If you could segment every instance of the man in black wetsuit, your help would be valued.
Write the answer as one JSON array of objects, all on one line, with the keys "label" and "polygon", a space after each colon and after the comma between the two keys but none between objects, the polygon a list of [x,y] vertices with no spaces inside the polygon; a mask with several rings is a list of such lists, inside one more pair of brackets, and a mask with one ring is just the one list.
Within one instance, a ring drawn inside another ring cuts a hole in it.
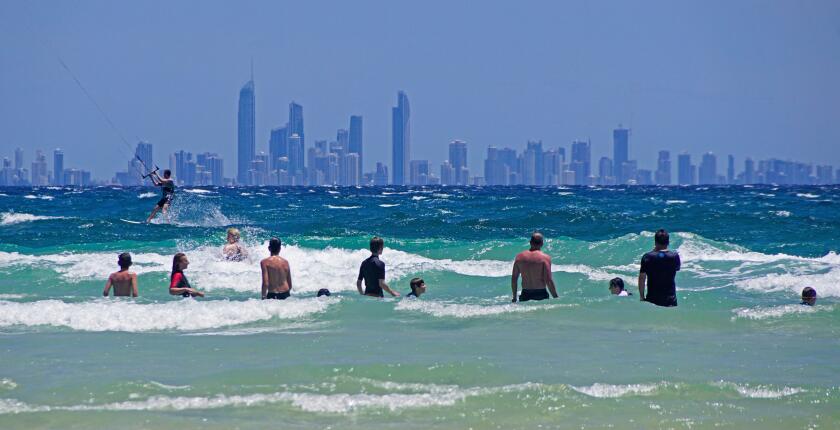
[{"label": "man in black wetsuit", "polygon": [[[655,246],[654,250],[643,255],[638,282],[639,287],[640,299],[657,305],[666,307],[677,306],[675,276],[681,265],[679,254],[668,249],[669,243],[669,235],[663,228],[655,232]],[[644,293],[647,285],[647,294]]]},{"label": "man in black wetsuit", "polygon": [[147,223],[151,222],[157,212],[162,210],[165,215],[174,197],[175,188],[175,184],[171,177],[171,171],[167,168],[163,173],[163,179],[156,172],[152,172],[149,176],[155,186],[161,187],[162,196],[153,210],[147,219]]},{"label": "man in black wetsuit", "polygon": [[[378,237],[373,237],[370,242],[370,246],[371,256],[366,259],[362,262],[356,284],[358,292],[363,295],[375,297],[384,297],[383,291],[387,291],[392,296],[399,296],[399,294],[391,289],[385,282],[385,263],[378,259],[384,247],[384,240]],[[364,291],[362,288],[362,280],[365,285]]]}]

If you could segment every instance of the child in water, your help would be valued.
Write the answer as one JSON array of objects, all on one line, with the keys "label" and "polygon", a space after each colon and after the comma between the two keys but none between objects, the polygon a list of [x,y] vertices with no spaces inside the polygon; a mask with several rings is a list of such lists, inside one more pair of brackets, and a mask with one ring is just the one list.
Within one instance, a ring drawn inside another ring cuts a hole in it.
[{"label": "child in water", "polygon": [[801,305],[814,306],[817,298],[817,293],[815,289],[811,287],[807,287],[802,290],[801,297],[802,300]]},{"label": "child in water", "polygon": [[412,297],[419,298],[422,294],[426,292],[426,284],[422,278],[413,278],[410,283],[411,292],[406,295],[406,297]]},{"label": "child in water", "polygon": [[623,279],[617,277],[610,280],[609,286],[609,290],[612,295],[617,295],[620,297],[624,297],[632,295],[625,290],[624,283]]},{"label": "child in water", "polygon": [[240,231],[237,229],[232,227],[227,230],[226,243],[223,248],[222,252],[225,259],[229,261],[241,261],[246,259],[248,255],[246,250],[240,243]]}]

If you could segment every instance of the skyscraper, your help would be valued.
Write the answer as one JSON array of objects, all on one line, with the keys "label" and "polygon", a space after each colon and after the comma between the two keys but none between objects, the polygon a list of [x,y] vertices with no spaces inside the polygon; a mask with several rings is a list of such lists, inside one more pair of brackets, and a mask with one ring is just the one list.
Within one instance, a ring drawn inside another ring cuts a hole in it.
[{"label": "skyscraper", "polygon": [[657,169],[655,173],[655,183],[659,185],[671,185],[671,170],[672,172],[670,157],[670,152],[662,149],[659,153],[657,164]]},{"label": "skyscraper", "polygon": [[37,150],[36,153],[35,160],[31,164],[31,182],[32,186],[44,186],[48,185],[48,174],[46,158],[43,154],[41,150]]},{"label": "skyscraper", "polygon": [[625,184],[628,180],[633,178],[624,177],[623,173],[624,169],[624,165],[629,159],[629,136],[630,130],[626,129],[619,125],[619,127],[613,131],[613,169],[617,184]]},{"label": "skyscraper", "polygon": [[406,173],[408,173],[410,154],[410,109],[408,97],[402,90],[398,94],[397,106],[392,108],[392,164],[393,184],[398,185],[405,185],[406,181]]},{"label": "skyscraper", "polygon": [[271,130],[269,144],[269,154],[270,162],[269,166],[272,172],[279,170],[279,159],[283,157],[288,157],[288,135],[286,127],[280,127]]},{"label": "skyscraper", "polygon": [[64,154],[62,150],[57,148],[54,152],[53,175],[53,185],[61,186],[65,185],[64,180]]},{"label": "skyscraper", "polygon": [[454,171],[453,181],[455,185],[468,185],[468,181],[469,179],[465,173],[467,168],[467,142],[457,139],[450,142],[449,147],[449,161]]},{"label": "skyscraper", "polygon": [[526,149],[523,155],[523,172],[526,185],[545,185],[544,174],[545,176],[544,155],[541,139],[536,141],[528,141],[526,144]]},{"label": "skyscraper", "polygon": [[23,169],[24,161],[23,162],[24,155],[23,150],[20,148],[16,148],[14,152],[14,168],[15,170],[19,170]]},{"label": "skyscraper", "polygon": [[717,167],[717,161],[716,157],[712,152],[708,152],[703,155],[699,170],[699,184],[703,185],[706,184],[718,184]]},{"label": "skyscraper", "polygon": [[427,185],[430,174],[429,168],[429,164],[428,160],[412,160],[410,163],[410,181],[412,185]]},{"label": "skyscraper", "polygon": [[363,172],[364,168],[363,159],[363,120],[362,116],[355,115],[350,117],[349,140],[349,152],[358,154],[359,167],[358,168],[359,172]]},{"label": "skyscraper", "polygon": [[601,157],[599,161],[599,185],[614,185],[615,181],[613,170],[613,164],[611,159],[607,157]]},{"label": "skyscraper", "polygon": [[743,184],[755,184],[755,165],[754,161],[750,158],[746,158],[744,162],[744,171]]},{"label": "skyscraper", "polygon": [[575,185],[589,185],[589,178],[591,174],[591,143],[588,141],[576,141],[572,143],[571,150],[571,170],[575,172]]},{"label": "skyscraper", "polygon": [[678,155],[678,185],[693,185],[691,158],[690,154],[686,153],[682,153]]},{"label": "skyscraper", "polygon": [[728,155],[727,180],[727,184],[734,184],[735,178],[735,174],[734,159],[733,155]]},{"label": "skyscraper", "polygon": [[304,185],[304,163],[305,151],[302,138],[296,133],[289,135],[288,139],[289,155],[289,177],[292,185]]},{"label": "skyscraper", "polygon": [[255,89],[253,77],[241,88],[239,95],[238,120],[237,168],[237,181],[239,185],[249,185],[249,171],[256,152],[255,139]]}]

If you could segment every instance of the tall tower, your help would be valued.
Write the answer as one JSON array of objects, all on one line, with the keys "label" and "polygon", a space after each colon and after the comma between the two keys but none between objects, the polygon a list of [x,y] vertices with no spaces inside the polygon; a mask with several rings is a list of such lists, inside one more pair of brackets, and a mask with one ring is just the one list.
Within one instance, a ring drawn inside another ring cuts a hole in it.
[{"label": "tall tower", "polygon": [[296,134],[300,137],[300,142],[305,148],[303,107],[292,100],[289,106],[289,120],[287,126],[289,136]]},{"label": "tall tower", "polygon": [[635,179],[633,178],[627,178],[623,173],[623,166],[629,159],[629,134],[630,130],[626,129],[619,125],[619,127],[613,131],[613,141],[614,149],[613,164],[613,169],[617,185],[625,184],[630,179]]},{"label": "tall tower", "polygon": [[255,88],[253,78],[253,65],[251,71],[251,78],[241,89],[239,95],[238,118],[237,170],[237,183],[240,185],[249,185],[249,172],[251,164],[255,157]]},{"label": "tall tower", "polygon": [[655,183],[659,185],[671,185],[671,170],[672,172],[670,157],[670,152],[666,150],[660,150],[659,153],[657,163],[657,169],[655,173]]},{"label": "tall tower", "polygon": [[392,153],[393,185],[406,185],[406,172],[408,174],[410,154],[410,109],[408,97],[402,90],[398,94],[397,106],[392,108]]},{"label": "tall tower", "polygon": [[63,171],[64,173],[64,154],[62,150],[57,148],[54,152],[53,175],[53,185],[61,186],[65,185],[63,180],[64,178]]},{"label": "tall tower", "polygon": [[468,185],[468,179],[465,174],[467,166],[467,143],[464,141],[455,139],[449,145],[449,161],[454,171],[454,175],[453,182],[457,185]]},{"label": "tall tower", "polygon": [[355,115],[350,117],[349,140],[349,153],[354,153],[358,154],[359,172],[363,172],[364,168],[363,159],[363,120],[362,116]]}]

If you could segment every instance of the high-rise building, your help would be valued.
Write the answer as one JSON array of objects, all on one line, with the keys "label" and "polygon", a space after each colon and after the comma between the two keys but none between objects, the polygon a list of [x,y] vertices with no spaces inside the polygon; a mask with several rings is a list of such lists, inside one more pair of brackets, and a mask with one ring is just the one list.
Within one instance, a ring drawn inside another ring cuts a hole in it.
[{"label": "high-rise building", "polygon": [[453,185],[468,185],[469,180],[467,170],[467,142],[460,140],[452,140],[449,145],[449,162],[454,170]]},{"label": "high-rise building", "polygon": [[441,185],[447,186],[450,185],[456,185],[455,170],[451,163],[447,160],[442,163],[440,169],[440,175]]},{"label": "high-rise building", "polygon": [[526,185],[544,185],[544,154],[542,147],[542,141],[528,141],[522,158],[523,164],[522,168],[523,180]]},{"label": "high-rise building", "polygon": [[629,159],[629,139],[630,129],[625,129],[620,124],[618,128],[613,130],[613,167],[615,174],[617,184],[625,184],[628,180],[634,178],[623,177],[623,166]]},{"label": "high-rise building", "polygon": [[561,185],[562,181],[562,173],[564,169],[563,157],[558,150],[550,150],[543,152],[541,157],[543,170],[542,176],[542,185],[554,186]]},{"label": "high-rise building", "polygon": [[54,150],[53,175],[53,185],[61,186],[65,185],[64,178],[64,154],[62,150],[58,148]]},{"label": "high-rise building", "polygon": [[655,183],[659,185],[671,185],[671,170],[672,172],[670,157],[670,152],[665,150],[659,151],[657,165],[657,169],[655,173]]},{"label": "high-rise building", "polygon": [[575,185],[589,185],[589,178],[591,174],[591,143],[588,141],[574,141],[571,146],[571,160],[570,169],[575,172]]},{"label": "high-rise building", "polygon": [[699,170],[699,184],[703,185],[708,184],[718,184],[717,165],[717,158],[712,152],[708,152],[703,155]]},{"label": "high-rise building", "polygon": [[289,106],[289,118],[287,126],[289,136],[296,134],[300,137],[301,142],[305,145],[304,122],[303,106],[292,101]]},{"label": "high-rise building", "polygon": [[756,183],[755,176],[755,165],[754,161],[750,158],[746,158],[744,164],[743,184],[752,184]]},{"label": "high-rise building", "polygon": [[237,164],[237,181],[239,185],[249,185],[249,171],[256,154],[256,148],[255,144],[256,140],[255,101],[255,89],[253,77],[241,88],[239,95],[238,118]]},{"label": "high-rise building", "polygon": [[834,183],[834,168],[830,165],[817,165],[816,168],[816,184],[821,185],[826,185]]},{"label": "high-rise building", "polygon": [[355,115],[350,117],[349,140],[349,152],[357,154],[359,163],[358,169],[361,173],[364,169],[363,156],[363,120],[362,116]]},{"label": "high-rise building", "polygon": [[428,185],[428,180],[430,175],[429,164],[428,160],[412,160],[410,163],[410,183],[413,185]]},{"label": "high-rise building", "polygon": [[599,185],[615,185],[615,179],[613,171],[613,164],[612,160],[608,157],[601,157],[599,161]]},{"label": "high-rise building", "polygon": [[16,148],[14,152],[14,169],[19,170],[23,169],[24,163],[24,153],[22,149],[20,148]]},{"label": "high-rise building", "polygon": [[288,157],[288,135],[286,127],[280,127],[271,130],[269,144],[269,155],[270,161],[269,166],[271,171],[276,171],[279,169],[278,160],[283,157]]},{"label": "high-rise building", "polygon": [[728,161],[727,170],[726,183],[731,185],[735,183],[735,164],[733,155],[728,155],[727,159]]},{"label": "high-rise building", "polygon": [[46,158],[41,150],[37,150],[34,161],[31,164],[31,182],[32,186],[44,186],[49,185],[49,176],[47,166]]},{"label": "high-rise building", "polygon": [[347,186],[359,186],[361,183],[361,172],[359,169],[359,158],[357,153],[346,153],[342,159],[343,167],[342,165],[341,171],[343,178],[342,185]]},{"label": "high-rise building", "polygon": [[207,159],[207,165],[205,166],[209,171],[211,175],[211,185],[217,186],[221,186],[225,185],[224,176],[224,166],[223,159],[216,154],[212,154],[212,156]]},{"label": "high-rise building", "polygon": [[392,108],[392,154],[393,184],[398,185],[406,185],[406,174],[408,173],[410,156],[410,109],[408,97],[402,90],[398,94],[397,106]]},{"label": "high-rise building", "polygon": [[289,163],[289,177],[291,181],[291,185],[304,185],[304,176],[305,152],[303,140],[296,132],[288,137]]},{"label": "high-rise building", "polygon": [[487,157],[484,166],[485,183],[490,186],[499,185],[509,185],[510,168],[501,157],[503,153],[494,146],[489,146],[487,149]]},{"label": "high-rise building", "polygon": [[389,173],[387,166],[380,162],[376,162],[376,169],[374,173],[373,182],[375,186],[384,186],[388,184]]},{"label": "high-rise building", "polygon": [[691,158],[690,154],[686,153],[682,153],[678,155],[678,185],[693,185],[692,172]]}]

